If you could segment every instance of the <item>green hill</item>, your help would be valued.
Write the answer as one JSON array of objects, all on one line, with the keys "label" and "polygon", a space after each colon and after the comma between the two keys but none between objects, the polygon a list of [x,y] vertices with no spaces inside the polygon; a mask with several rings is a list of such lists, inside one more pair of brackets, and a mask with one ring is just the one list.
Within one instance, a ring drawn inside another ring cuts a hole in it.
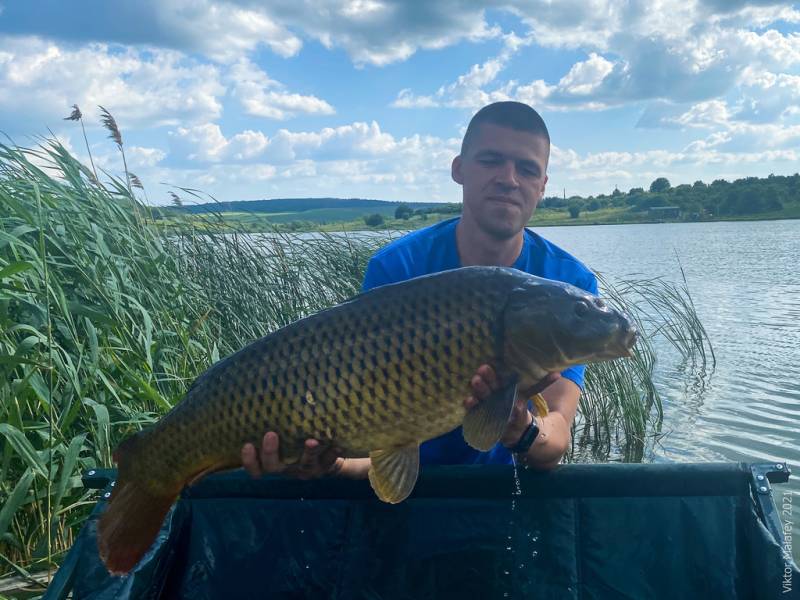
[{"label": "green hill", "polygon": [[[329,211],[316,214],[326,215],[324,219],[329,220],[349,220],[356,210],[358,215],[370,213],[393,214],[397,207],[402,204],[407,204],[414,210],[426,209],[438,205],[435,203],[405,202],[354,198],[288,198],[284,199],[271,199],[244,201],[233,201],[187,205],[181,206],[178,210],[194,214],[209,213],[258,213],[277,214],[312,213],[316,211]],[[303,215],[302,220],[321,221],[323,218],[309,217]],[[337,218],[340,210],[344,218]]]}]

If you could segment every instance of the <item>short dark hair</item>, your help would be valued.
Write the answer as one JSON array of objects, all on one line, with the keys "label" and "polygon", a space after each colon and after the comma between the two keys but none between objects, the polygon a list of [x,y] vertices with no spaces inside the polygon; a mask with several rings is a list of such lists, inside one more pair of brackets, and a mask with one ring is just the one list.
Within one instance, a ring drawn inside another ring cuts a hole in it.
[{"label": "short dark hair", "polygon": [[537,111],[527,104],[514,101],[501,101],[484,106],[472,117],[464,136],[461,147],[461,154],[464,155],[467,147],[472,138],[477,134],[478,128],[482,123],[488,123],[516,130],[529,132],[544,137],[550,145],[550,136],[544,121]]}]

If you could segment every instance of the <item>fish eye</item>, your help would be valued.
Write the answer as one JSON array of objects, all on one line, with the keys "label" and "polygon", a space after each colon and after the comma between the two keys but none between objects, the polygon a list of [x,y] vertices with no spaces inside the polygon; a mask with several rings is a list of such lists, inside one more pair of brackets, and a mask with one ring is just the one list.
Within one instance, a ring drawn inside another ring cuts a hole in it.
[{"label": "fish eye", "polygon": [[594,300],[594,304],[597,308],[602,309],[606,308],[606,304],[602,299],[598,298],[597,298],[595,299]]},{"label": "fish eye", "polygon": [[576,303],[574,311],[577,316],[581,318],[587,315],[589,311],[589,305],[583,300]]}]

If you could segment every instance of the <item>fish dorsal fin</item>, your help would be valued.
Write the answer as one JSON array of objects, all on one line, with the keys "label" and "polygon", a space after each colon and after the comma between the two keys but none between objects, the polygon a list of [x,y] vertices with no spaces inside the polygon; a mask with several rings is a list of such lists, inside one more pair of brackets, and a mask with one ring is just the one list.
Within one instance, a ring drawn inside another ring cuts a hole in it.
[{"label": "fish dorsal fin", "polygon": [[495,391],[486,399],[481,401],[466,414],[463,421],[463,435],[466,442],[475,449],[482,451],[488,451],[497,443],[506,427],[513,408],[516,395],[517,385],[515,380]]},{"label": "fish dorsal fin", "polygon": [[376,494],[382,501],[394,504],[403,501],[411,492],[417,480],[419,469],[419,446],[416,442],[409,445],[382,450],[375,450],[370,452],[371,465],[369,471],[369,481]]}]

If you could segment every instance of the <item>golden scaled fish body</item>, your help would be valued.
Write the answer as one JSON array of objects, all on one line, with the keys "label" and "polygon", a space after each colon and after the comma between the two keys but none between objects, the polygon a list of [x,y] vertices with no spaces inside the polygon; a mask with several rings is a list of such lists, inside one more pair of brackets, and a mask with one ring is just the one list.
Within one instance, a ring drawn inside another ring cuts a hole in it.
[{"label": "golden scaled fish body", "polygon": [[[370,482],[381,500],[399,503],[412,491],[419,469],[419,444],[463,425],[464,439],[475,448],[488,451],[500,438],[513,404],[516,386],[528,387],[549,373],[577,363],[626,356],[636,334],[627,319],[591,295],[576,288],[509,269],[490,267],[467,267],[378,288],[274,332],[214,365],[196,380],[182,401],[152,428],[124,441],[115,454],[119,469],[118,481],[99,526],[99,550],[111,572],[128,572],[151,545],[167,511],[184,485],[205,473],[241,465],[240,450],[246,442],[258,443],[266,431],[278,432],[283,462],[297,462],[308,437],[341,449],[344,457],[371,457]],[[472,376],[481,364],[491,364],[508,385],[465,415],[464,403]]]}]

